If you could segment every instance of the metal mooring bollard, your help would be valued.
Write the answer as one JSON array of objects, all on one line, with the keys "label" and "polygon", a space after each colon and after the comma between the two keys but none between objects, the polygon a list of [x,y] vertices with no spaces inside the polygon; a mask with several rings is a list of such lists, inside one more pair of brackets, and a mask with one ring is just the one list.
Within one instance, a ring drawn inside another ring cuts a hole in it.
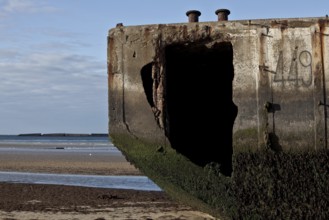
[{"label": "metal mooring bollard", "polygon": [[191,22],[197,22],[199,21],[199,17],[201,14],[201,12],[197,10],[190,10],[186,12],[186,14],[188,17],[188,21]]}]

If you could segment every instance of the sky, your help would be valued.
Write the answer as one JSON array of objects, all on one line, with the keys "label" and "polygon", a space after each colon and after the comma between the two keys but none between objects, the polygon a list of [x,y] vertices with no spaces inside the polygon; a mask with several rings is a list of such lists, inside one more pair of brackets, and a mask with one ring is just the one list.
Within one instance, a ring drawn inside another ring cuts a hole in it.
[{"label": "sky", "polygon": [[186,10],[200,10],[199,22],[218,20],[214,12],[218,9],[225,8],[230,10],[229,20],[259,19],[270,18],[322,17],[329,13],[329,0],[304,1],[296,0],[277,0],[273,1],[255,0],[170,0],[164,1],[146,0],[0,0],[0,134],[41,133],[108,133],[108,125],[107,48],[107,39],[108,31],[119,23],[128,26],[151,24],[163,24],[187,22]]}]

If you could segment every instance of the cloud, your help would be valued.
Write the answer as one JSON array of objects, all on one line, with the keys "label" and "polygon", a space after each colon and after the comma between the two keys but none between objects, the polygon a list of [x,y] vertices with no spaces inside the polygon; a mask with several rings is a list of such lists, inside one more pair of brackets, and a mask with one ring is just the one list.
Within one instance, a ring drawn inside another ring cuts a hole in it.
[{"label": "cloud", "polygon": [[6,49],[0,49],[0,59],[1,61],[14,60],[18,57],[19,57],[19,53],[20,54],[17,50],[5,48]]},{"label": "cloud", "polygon": [[[26,55],[22,54],[18,54],[12,51],[1,51],[0,56],[7,56],[7,61],[0,62],[0,72],[2,73],[0,76],[0,91],[3,97],[6,93],[8,97],[14,94],[27,95],[34,95],[43,94],[56,95],[62,92],[66,94],[77,93],[87,93],[84,91],[92,86],[94,90],[102,90],[106,89],[104,84],[99,81],[106,77],[106,65],[104,60],[104,62],[96,60],[92,57],[82,55],[59,53],[42,53],[36,52]],[[19,59],[11,59],[15,61],[11,61],[10,56],[14,57],[19,57]]]},{"label": "cloud", "polygon": [[54,109],[59,108],[86,108],[93,108],[93,105],[102,105],[103,107],[107,105],[107,82],[106,61],[90,56],[78,54],[74,51],[70,53],[66,51],[25,51],[21,52],[8,49],[6,50],[0,50],[0,93],[1,111],[10,111],[10,109],[17,109],[17,111],[29,108],[42,109],[50,108]]},{"label": "cloud", "polygon": [[64,26],[59,20],[63,18],[57,13],[51,14],[47,13],[25,16],[28,13],[54,12],[57,8],[48,6],[49,1],[43,0],[0,0],[0,16],[6,16],[0,23],[0,101],[1,105],[0,114],[0,120],[4,126],[0,127],[0,133],[45,132],[68,132],[67,128],[74,132],[83,132],[87,131],[100,132],[106,131],[107,123],[107,75],[105,51],[103,57],[94,46],[100,44],[92,39],[90,32],[83,33],[75,26]]},{"label": "cloud", "polygon": [[0,115],[0,119],[5,126],[2,133],[7,133],[11,129],[9,133],[40,132],[106,132],[107,121],[105,121],[107,108],[107,82],[106,63],[93,57],[71,53],[31,52],[31,54],[15,53],[11,51],[3,51],[0,55],[4,55],[16,57],[16,60],[11,62],[9,60],[0,62],[0,100],[1,106]]},{"label": "cloud", "polygon": [[16,12],[23,13],[27,13],[46,12],[53,12],[58,10],[55,7],[49,6],[45,4],[45,1],[35,0],[3,0],[1,1],[0,2],[0,14],[4,15],[10,13],[18,13]]}]

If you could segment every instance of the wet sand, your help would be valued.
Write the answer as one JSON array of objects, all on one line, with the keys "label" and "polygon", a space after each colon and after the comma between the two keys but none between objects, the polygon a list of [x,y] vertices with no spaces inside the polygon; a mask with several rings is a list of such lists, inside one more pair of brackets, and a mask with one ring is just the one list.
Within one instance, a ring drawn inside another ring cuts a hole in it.
[{"label": "wet sand", "polygon": [[[19,220],[23,219],[48,220],[63,219],[96,220],[113,219],[117,220],[136,219],[161,219],[165,220],[178,219],[216,219],[211,216],[174,201],[163,192],[155,191],[145,191],[97,188],[55,185],[5,183],[0,183],[0,219],[4,219]],[[62,152],[39,154],[23,154],[15,152],[0,153],[0,171],[15,171],[59,173],[113,175],[142,175],[141,172],[128,162],[125,159],[122,155],[105,155],[73,154],[66,154]]]},{"label": "wet sand", "polygon": [[90,220],[113,219],[121,220],[126,219],[209,219],[213,219],[211,216],[194,210],[189,207],[179,204],[173,201],[163,192],[107,189],[80,187],[51,185],[12,184],[1,183],[0,186],[1,197],[0,198],[0,219],[20,220],[25,219],[46,219],[50,220],[54,219],[86,219]]},{"label": "wet sand", "polygon": [[39,152],[37,153],[33,152],[15,151],[11,152],[3,151],[0,152],[0,171],[36,172],[55,173],[83,174],[106,175],[142,175],[140,171],[131,164],[127,162],[121,154],[114,154],[108,153],[104,154],[100,153],[95,153],[83,152],[85,153],[68,152],[65,150],[55,150],[52,152]]}]

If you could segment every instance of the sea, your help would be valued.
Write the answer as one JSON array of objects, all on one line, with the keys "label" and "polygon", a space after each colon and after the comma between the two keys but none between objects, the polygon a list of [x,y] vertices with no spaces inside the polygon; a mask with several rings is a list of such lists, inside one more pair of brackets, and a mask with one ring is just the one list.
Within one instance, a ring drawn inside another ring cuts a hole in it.
[{"label": "sea", "polygon": [[[113,144],[108,136],[103,134],[90,134],[86,135],[76,134],[29,134],[27,135],[0,135],[0,154],[39,155],[44,155],[58,153],[60,149],[60,155],[65,156],[72,154],[79,155],[87,154],[104,158],[104,157],[114,155],[124,157],[121,153]],[[21,172],[1,171],[0,169],[0,182],[39,184],[43,184],[64,185],[90,187],[104,188],[127,189],[153,191],[163,191],[151,180],[145,176],[141,176],[117,175],[113,176],[105,175],[92,175],[70,174],[42,173]]]}]

